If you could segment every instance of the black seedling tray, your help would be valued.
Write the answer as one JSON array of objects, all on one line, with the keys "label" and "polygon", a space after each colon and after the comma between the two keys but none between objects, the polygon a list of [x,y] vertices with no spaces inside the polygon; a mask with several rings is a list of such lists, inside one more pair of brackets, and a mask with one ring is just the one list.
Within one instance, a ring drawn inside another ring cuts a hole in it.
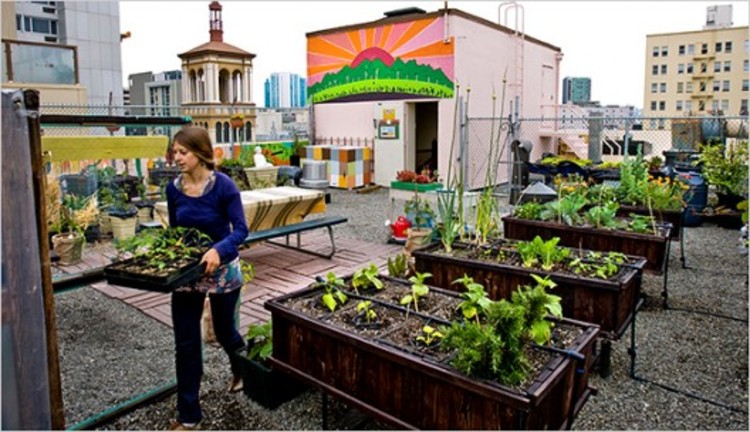
[{"label": "black seedling tray", "polygon": [[198,280],[205,270],[205,263],[200,263],[200,257],[196,257],[191,261],[177,270],[165,276],[159,276],[147,275],[126,270],[120,268],[140,259],[138,258],[132,258],[108,265],[104,269],[104,275],[108,283],[142,290],[162,292],[171,292],[175,289]]}]

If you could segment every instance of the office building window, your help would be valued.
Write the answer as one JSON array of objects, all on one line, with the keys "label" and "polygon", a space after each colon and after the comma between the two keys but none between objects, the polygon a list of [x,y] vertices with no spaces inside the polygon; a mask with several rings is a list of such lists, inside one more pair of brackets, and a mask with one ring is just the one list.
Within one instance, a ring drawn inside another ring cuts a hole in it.
[{"label": "office building window", "polygon": [[653,65],[652,68],[652,75],[658,75],[659,71],[659,66],[657,65]]},{"label": "office building window", "polygon": [[723,43],[721,42],[716,42],[715,45],[715,51],[718,53],[722,52]]},{"label": "office building window", "polygon": [[705,81],[701,81],[699,84],[699,93],[702,93],[706,91],[706,83]]},{"label": "office building window", "polygon": [[687,63],[686,66],[686,73],[688,74],[692,74],[693,72],[693,64],[691,63]]},{"label": "office building window", "polygon": [[731,72],[731,61],[725,61],[724,64],[723,71],[726,72]]},{"label": "office building window", "polygon": [[652,56],[654,57],[658,57],[659,55],[660,49],[657,45],[657,47],[653,47]]},{"label": "office building window", "polygon": [[740,115],[747,115],[748,111],[748,99],[741,99],[740,108]]},{"label": "office building window", "polygon": [[698,111],[701,112],[705,111],[705,102],[703,101],[699,101],[698,104]]},{"label": "office building window", "polygon": [[663,82],[664,83],[660,83],[659,87],[660,89],[660,93],[666,93],[667,91],[667,83]]},{"label": "office building window", "polygon": [[686,85],[686,93],[692,93],[693,89],[693,83],[691,82],[687,82]]},{"label": "office building window", "polygon": [[707,54],[708,52],[708,45],[707,43],[703,43],[702,45],[701,43],[701,54]]},{"label": "office building window", "polygon": [[742,84],[742,91],[746,91],[750,90],[750,83],[748,79],[743,79]]},{"label": "office building window", "polygon": [[681,56],[685,54],[685,45],[679,45],[678,50],[678,54]]},{"label": "office building window", "polygon": [[668,65],[665,64],[661,65],[661,73],[662,75],[666,75],[667,73],[667,66]]},{"label": "office building window", "polygon": [[664,111],[666,109],[666,105],[665,101],[659,101],[659,109],[660,111]]},{"label": "office building window", "polygon": [[678,74],[683,74],[685,69],[685,65],[681,63],[679,64],[678,65]]},{"label": "office building window", "polygon": [[49,19],[24,16],[22,15],[16,15],[16,27],[18,31],[29,32],[53,35],[58,35],[57,22],[58,21]]},{"label": "office building window", "polygon": [[683,101],[681,100],[677,100],[676,103],[676,111],[682,111],[683,109]]},{"label": "office building window", "polygon": [[687,47],[687,54],[690,55],[694,55],[695,51],[695,45],[693,44],[689,44]]},{"label": "office building window", "polygon": [[712,110],[713,112],[717,112],[719,109],[719,101],[717,100],[713,100],[712,103]]},{"label": "office building window", "polygon": [[721,101],[721,110],[725,113],[729,111],[729,100],[725,100],[727,99]]},{"label": "office building window", "polygon": [[682,82],[678,82],[677,85],[677,93],[680,94],[684,92],[684,83]]},{"label": "office building window", "polygon": [[750,72],[750,61],[746,59],[743,62],[743,71],[746,72]]},{"label": "office building window", "polygon": [[651,86],[651,93],[657,93],[658,88],[658,84],[656,83],[652,83]]},{"label": "office building window", "polygon": [[720,90],[720,81],[718,80],[714,80],[713,83],[713,91],[715,92],[719,92]]},{"label": "office building window", "polygon": [[725,92],[729,92],[730,90],[730,81],[728,80],[724,80],[722,83],[722,91]]},{"label": "office building window", "polygon": [[692,101],[690,100],[686,100],[685,103],[685,110],[687,111],[691,111],[692,109]]},{"label": "office building window", "polygon": [[730,41],[726,41],[724,47],[724,52],[727,53],[731,53],[732,51],[732,42]]},{"label": "office building window", "polygon": [[745,40],[744,43],[745,53],[750,53],[750,40]]},{"label": "office building window", "polygon": [[652,111],[656,111],[657,107],[657,102],[655,101],[651,101],[650,106],[650,107]]},{"label": "office building window", "polygon": [[668,47],[666,46],[662,46],[661,49],[661,56],[663,57],[667,57],[668,55]]},{"label": "office building window", "polygon": [[707,71],[707,63],[703,62],[702,62],[700,66],[700,72],[702,73],[706,73]]},{"label": "office building window", "polygon": [[721,67],[722,63],[719,61],[715,61],[714,64],[714,72],[719,73],[717,72],[721,72]]}]

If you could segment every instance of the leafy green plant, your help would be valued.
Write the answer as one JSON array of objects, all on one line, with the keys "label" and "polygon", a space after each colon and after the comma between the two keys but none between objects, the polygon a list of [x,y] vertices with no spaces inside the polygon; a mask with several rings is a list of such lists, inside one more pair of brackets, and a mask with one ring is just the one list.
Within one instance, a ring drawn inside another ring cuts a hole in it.
[{"label": "leafy green plant", "polygon": [[535,201],[530,201],[516,206],[513,212],[514,216],[522,219],[531,220],[537,220],[541,219],[541,215],[544,205]]},{"label": "leafy green plant", "polygon": [[272,333],[272,321],[268,321],[260,325],[256,324],[250,324],[246,336],[249,346],[247,357],[252,360],[264,361],[272,355],[273,348]]},{"label": "leafy green plant", "polygon": [[339,278],[332,272],[327,272],[325,279],[320,278],[317,283],[316,286],[324,288],[324,293],[321,298],[324,305],[333,313],[339,305],[344,305],[348,299],[346,295],[343,291],[346,285],[343,279]]},{"label": "leafy green plant", "polygon": [[709,184],[714,185],[719,192],[729,195],[735,195],[746,196],[748,192],[748,157],[750,153],[747,139],[733,145],[728,145],[726,149],[724,145],[718,144],[711,145],[707,144],[700,146],[701,153],[696,164],[702,165],[702,174]]},{"label": "leafy green plant", "polygon": [[467,291],[461,293],[461,297],[464,299],[458,306],[461,311],[463,316],[468,320],[474,319],[479,323],[480,316],[486,312],[492,302],[481,284],[476,283],[472,278],[465,274],[463,277],[452,282],[452,284],[462,283]]},{"label": "leafy green plant", "polygon": [[421,328],[421,334],[415,338],[417,342],[421,342],[427,347],[432,347],[436,345],[444,338],[444,334],[438,330],[430,326],[426,325]]},{"label": "leafy green plant", "polygon": [[179,227],[169,227],[161,230],[145,230],[138,235],[114,242],[118,253],[117,260],[123,253],[131,253],[133,257],[143,259],[147,266],[160,270],[166,269],[171,263],[198,257],[212,244],[211,237],[193,228]]},{"label": "leafy green plant", "polygon": [[542,240],[540,236],[536,236],[532,241],[517,241],[516,247],[522,260],[522,265],[527,268],[534,267],[537,263],[541,262],[541,268],[546,271],[552,270],[556,264],[561,262],[568,257],[570,253],[570,249],[557,246],[560,240],[558,236],[546,241]]},{"label": "leafy green plant", "polygon": [[419,194],[415,192],[415,196],[406,202],[404,210],[407,215],[413,215],[414,225],[417,228],[430,228],[435,218],[435,213],[431,208],[428,201],[419,198]]},{"label": "leafy green plant", "polygon": [[392,259],[389,257],[387,260],[388,273],[391,277],[400,278],[405,278],[408,274],[408,260],[406,254],[400,253]]},{"label": "leafy green plant", "polygon": [[408,294],[400,299],[400,305],[407,305],[407,311],[409,303],[414,305],[414,310],[418,312],[418,302],[420,298],[429,294],[429,288],[424,282],[425,279],[433,275],[430,273],[421,273],[417,272],[414,276],[410,277],[408,281],[412,282],[410,294]]},{"label": "leafy green plant", "polygon": [[379,290],[383,288],[383,284],[378,277],[379,272],[377,267],[373,262],[367,267],[357,270],[353,275],[352,282],[353,289],[359,294],[358,288],[362,288],[364,289],[372,286]]},{"label": "leafy green plant", "polygon": [[627,228],[631,231],[638,233],[652,233],[655,235],[657,235],[654,218],[652,216],[635,214],[634,212],[629,215],[630,219]]},{"label": "leafy green plant", "polygon": [[488,236],[492,235],[497,232],[499,227],[498,222],[498,204],[496,198],[492,195],[493,188],[488,187],[483,189],[478,198],[476,208],[476,222],[475,227],[476,239],[478,244],[486,244]]},{"label": "leafy green plant", "polygon": [[648,165],[643,158],[640,148],[639,148],[636,158],[623,160],[620,166],[620,182],[615,192],[618,199],[621,203],[636,205],[642,202],[646,194],[646,190],[649,176],[648,171]]},{"label": "leafy green plant", "polygon": [[511,298],[513,303],[524,308],[524,326],[527,330],[527,334],[529,338],[539,344],[545,344],[551,339],[551,330],[554,324],[546,319],[547,314],[560,318],[562,317],[562,308],[560,304],[561,298],[555,295],[549,294],[547,290],[555,287],[556,283],[550,280],[549,277],[542,278],[532,273],[532,276],[536,282],[536,286],[523,286],[513,293]]},{"label": "leafy green plant", "polygon": [[588,202],[584,195],[575,191],[564,196],[559,196],[557,200],[545,203],[544,207],[540,214],[541,220],[551,220],[555,219],[559,223],[563,223],[570,226],[580,224],[581,220],[580,211]]},{"label": "leafy green plant", "polygon": [[372,302],[368,300],[364,300],[357,303],[356,309],[357,313],[362,315],[367,323],[372,323],[378,318],[377,313],[373,310],[372,306]]},{"label": "leafy green plant", "polygon": [[97,201],[96,194],[80,197],[73,194],[67,194],[62,197],[61,202],[56,207],[56,217],[51,216],[50,231],[61,233],[66,232],[84,235],[85,230],[96,222],[99,213],[97,205]]},{"label": "leafy green plant", "polygon": [[619,224],[616,218],[617,212],[619,208],[619,204],[616,202],[608,202],[602,205],[593,206],[587,210],[584,216],[585,220],[596,228],[618,228]]}]

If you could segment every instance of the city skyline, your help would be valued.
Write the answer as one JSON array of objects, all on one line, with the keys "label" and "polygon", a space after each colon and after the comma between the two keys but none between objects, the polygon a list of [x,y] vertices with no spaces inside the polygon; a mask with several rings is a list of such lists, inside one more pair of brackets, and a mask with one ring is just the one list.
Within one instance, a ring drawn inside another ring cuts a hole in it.
[{"label": "city skyline", "polygon": [[[606,104],[643,106],[646,35],[701,30],[706,20],[706,6],[731,4],[733,9],[733,27],[747,26],[748,6],[746,2],[707,2],[703,1],[673,2],[585,2],[519,1],[523,9],[523,24],[518,26],[525,34],[561,48],[564,55],[561,65],[560,80],[567,76],[591,77],[591,99]],[[374,21],[383,17],[383,12],[410,6],[419,7],[429,12],[441,9],[444,2],[434,0],[410,2],[381,1],[377,2],[311,2],[223,1],[224,41],[257,55],[254,61],[252,100],[259,106],[263,106],[265,81],[273,72],[284,71],[306,77],[306,33]],[[121,32],[131,31],[131,37],[122,41],[123,63],[123,84],[129,74],[150,71],[156,73],[180,68],[179,54],[208,41],[208,1],[152,2],[121,1],[120,6]],[[449,6],[497,23],[499,2],[449,1]],[[503,24],[515,27],[513,12],[503,16]],[[179,21],[165,21],[163,17],[175,14],[175,5],[179,6]],[[154,39],[162,41],[155,45]]]}]

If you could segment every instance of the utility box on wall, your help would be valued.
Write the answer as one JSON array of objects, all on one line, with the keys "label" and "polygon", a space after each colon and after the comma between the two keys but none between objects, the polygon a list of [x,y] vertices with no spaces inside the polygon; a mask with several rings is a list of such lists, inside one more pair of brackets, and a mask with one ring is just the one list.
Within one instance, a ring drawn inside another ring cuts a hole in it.
[{"label": "utility box on wall", "polygon": [[372,180],[372,150],[368,147],[344,146],[308,146],[306,149],[306,159],[328,161],[328,174],[331,187],[347,189],[351,189],[365,186],[370,184]]}]

